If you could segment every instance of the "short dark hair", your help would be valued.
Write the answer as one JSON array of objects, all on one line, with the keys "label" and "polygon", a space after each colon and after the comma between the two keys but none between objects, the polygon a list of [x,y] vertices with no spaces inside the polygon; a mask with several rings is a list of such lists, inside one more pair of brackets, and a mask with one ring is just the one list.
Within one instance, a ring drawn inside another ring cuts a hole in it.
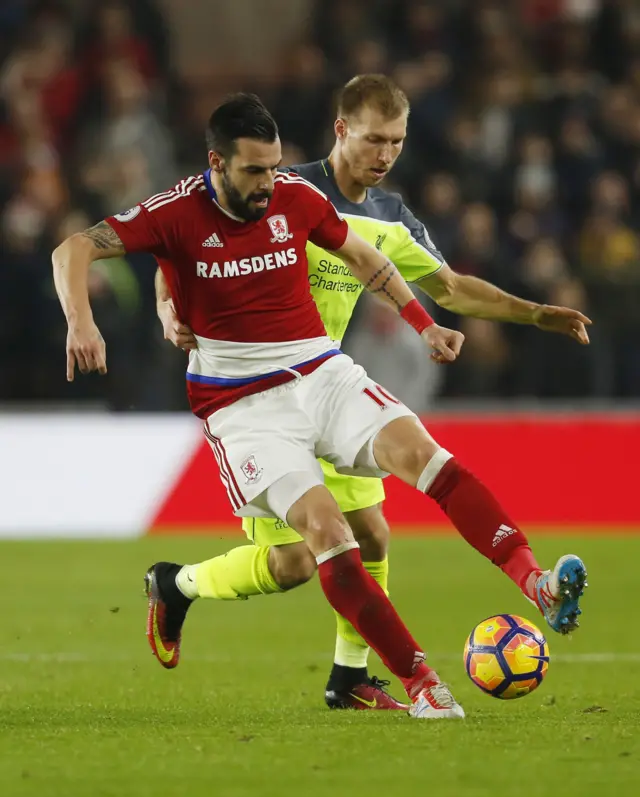
[{"label": "short dark hair", "polygon": [[346,118],[357,113],[364,107],[372,107],[381,112],[387,120],[394,119],[410,111],[410,103],[404,91],[388,76],[381,74],[365,74],[354,77],[337,92],[337,113],[339,117]]},{"label": "short dark hair", "polygon": [[273,117],[257,95],[246,93],[238,93],[230,96],[219,106],[214,110],[209,119],[205,135],[208,151],[215,151],[227,158],[234,154],[236,140],[240,138],[250,138],[272,144],[278,136],[278,127]]}]

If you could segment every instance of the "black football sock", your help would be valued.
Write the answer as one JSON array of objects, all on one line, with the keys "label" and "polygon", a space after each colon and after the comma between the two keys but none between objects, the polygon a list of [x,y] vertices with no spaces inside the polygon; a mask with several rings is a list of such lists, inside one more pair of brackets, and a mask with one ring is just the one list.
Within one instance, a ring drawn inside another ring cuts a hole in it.
[{"label": "black football sock", "polygon": [[367,667],[355,668],[345,666],[334,663],[329,678],[326,688],[327,691],[343,692],[347,692],[355,686],[368,681],[368,672]]}]

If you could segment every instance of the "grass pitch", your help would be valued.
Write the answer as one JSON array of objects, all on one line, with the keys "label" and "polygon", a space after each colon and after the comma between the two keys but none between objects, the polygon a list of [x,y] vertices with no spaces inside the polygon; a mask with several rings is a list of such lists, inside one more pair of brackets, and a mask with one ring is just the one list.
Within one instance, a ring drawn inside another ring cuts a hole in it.
[{"label": "grass pitch", "polygon": [[[482,694],[467,678],[462,665],[462,645],[473,624],[491,614],[510,611],[540,622],[512,584],[455,536],[395,539],[392,546],[390,584],[394,601],[467,712],[466,721],[415,721],[402,714],[327,711],[321,699],[332,656],[334,623],[316,580],[292,593],[233,603],[202,601],[193,607],[186,625],[181,665],[173,672],[164,671],[152,657],[144,635],[146,603],[141,590],[145,568],[159,558],[195,562],[242,543],[242,538],[159,538],[130,542],[33,542],[0,544],[3,619],[0,640],[0,794],[12,797],[136,797],[210,794],[219,797],[382,797],[412,795],[468,797],[553,791],[585,795],[640,794],[640,643],[637,632],[637,562],[640,557],[640,537],[609,535],[585,538],[554,536],[534,538],[534,546],[543,565],[572,550],[585,557],[591,586],[585,599],[582,629],[570,639],[548,634],[551,652],[549,675],[536,693],[515,702],[501,702]],[[383,675],[379,662],[372,656],[370,673]]]}]

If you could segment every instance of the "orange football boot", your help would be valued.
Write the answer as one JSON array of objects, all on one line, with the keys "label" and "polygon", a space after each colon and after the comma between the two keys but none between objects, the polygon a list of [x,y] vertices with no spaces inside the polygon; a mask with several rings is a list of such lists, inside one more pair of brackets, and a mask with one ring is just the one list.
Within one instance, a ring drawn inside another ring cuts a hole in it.
[{"label": "orange football boot", "polygon": [[175,577],[182,566],[174,563],[158,562],[150,567],[144,577],[146,593],[148,597],[148,610],[146,636],[154,654],[162,666],[168,669],[174,669],[179,663],[182,627],[192,601],[181,593],[175,584]]}]

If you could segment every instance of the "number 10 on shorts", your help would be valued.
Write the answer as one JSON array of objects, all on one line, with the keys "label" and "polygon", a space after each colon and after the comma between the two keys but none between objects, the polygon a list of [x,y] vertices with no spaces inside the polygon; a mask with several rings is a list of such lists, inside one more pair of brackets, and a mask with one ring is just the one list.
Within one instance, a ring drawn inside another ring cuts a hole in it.
[{"label": "number 10 on shorts", "polygon": [[362,392],[382,410],[386,410],[389,404],[400,404],[401,402],[376,383],[373,387],[365,387]]}]

